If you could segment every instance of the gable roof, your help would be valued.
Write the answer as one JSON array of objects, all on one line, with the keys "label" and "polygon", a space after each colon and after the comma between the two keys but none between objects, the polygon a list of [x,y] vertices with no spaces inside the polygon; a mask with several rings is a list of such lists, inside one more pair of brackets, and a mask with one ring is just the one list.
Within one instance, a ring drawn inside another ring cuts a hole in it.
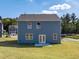
[{"label": "gable roof", "polygon": [[21,14],[18,19],[17,21],[60,21],[59,17],[55,14]]}]

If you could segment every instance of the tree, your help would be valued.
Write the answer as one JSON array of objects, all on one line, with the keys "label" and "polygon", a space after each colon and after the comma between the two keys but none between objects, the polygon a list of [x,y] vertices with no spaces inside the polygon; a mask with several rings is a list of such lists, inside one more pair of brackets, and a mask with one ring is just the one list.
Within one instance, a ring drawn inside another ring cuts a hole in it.
[{"label": "tree", "polygon": [[71,19],[70,20],[70,16],[67,12],[67,14],[62,16],[61,18],[62,22],[62,33],[68,33],[70,28],[69,27],[69,23]]},{"label": "tree", "polygon": [[71,16],[72,24],[71,28],[73,33],[76,33],[76,23],[77,19],[75,13],[72,13]]},{"label": "tree", "polygon": [[75,24],[76,18],[76,17],[75,13],[72,13],[71,16],[72,23]]},{"label": "tree", "polygon": [[67,33],[65,34],[72,33],[70,34],[75,33],[78,31],[79,31],[79,20],[76,16],[75,13],[72,13],[71,15],[67,13],[67,14],[62,16],[61,18],[62,22],[62,33]]},{"label": "tree", "polygon": [[77,17],[76,28],[76,34],[79,34],[79,19]]},{"label": "tree", "polygon": [[0,20],[2,20],[2,17],[0,15]]},{"label": "tree", "polygon": [[8,18],[3,18],[2,21],[4,28],[8,34],[9,32],[9,25],[16,24],[16,22],[17,24],[16,19]]}]

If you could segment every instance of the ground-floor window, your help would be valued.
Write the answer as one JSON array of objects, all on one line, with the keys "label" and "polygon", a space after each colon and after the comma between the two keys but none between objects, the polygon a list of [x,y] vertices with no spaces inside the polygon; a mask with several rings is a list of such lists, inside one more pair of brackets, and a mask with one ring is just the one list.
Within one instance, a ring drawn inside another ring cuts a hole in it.
[{"label": "ground-floor window", "polygon": [[25,36],[26,40],[32,40],[33,38],[33,34],[31,33],[26,33]]},{"label": "ground-floor window", "polygon": [[57,33],[53,33],[53,40],[57,40],[57,35],[58,37]]}]

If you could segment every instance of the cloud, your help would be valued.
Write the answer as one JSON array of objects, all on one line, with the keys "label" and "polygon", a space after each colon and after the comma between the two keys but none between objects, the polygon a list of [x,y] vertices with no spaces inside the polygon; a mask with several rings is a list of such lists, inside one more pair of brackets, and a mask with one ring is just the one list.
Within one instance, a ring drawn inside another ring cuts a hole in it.
[{"label": "cloud", "polygon": [[[59,15],[64,12],[68,10],[69,9],[70,11],[71,5],[70,5],[66,3],[62,3],[64,4],[59,4],[50,6],[47,10],[42,10],[41,13],[44,14],[59,14]],[[65,10],[62,12],[60,11]]]},{"label": "cloud", "polygon": [[51,6],[49,9],[50,10],[66,10],[71,8],[71,6],[69,4],[65,3],[64,4],[60,4]]},{"label": "cloud", "polygon": [[42,14],[57,14],[59,12],[55,11],[44,10],[43,9]]},{"label": "cloud", "polygon": [[74,7],[77,7],[78,9],[79,1],[79,0],[65,0],[65,2],[70,4]]}]

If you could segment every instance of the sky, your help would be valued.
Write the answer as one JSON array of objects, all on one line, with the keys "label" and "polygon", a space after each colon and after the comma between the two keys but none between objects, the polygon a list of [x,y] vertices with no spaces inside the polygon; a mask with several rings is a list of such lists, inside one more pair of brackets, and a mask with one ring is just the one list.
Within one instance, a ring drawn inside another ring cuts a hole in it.
[{"label": "sky", "polygon": [[12,18],[17,17],[21,14],[26,14],[24,13],[29,14],[56,14],[60,16],[64,15],[62,14],[71,13],[69,14],[74,13],[78,16],[76,17],[79,17],[79,0],[0,0],[0,16],[5,17],[3,18],[7,17],[11,17]]}]

